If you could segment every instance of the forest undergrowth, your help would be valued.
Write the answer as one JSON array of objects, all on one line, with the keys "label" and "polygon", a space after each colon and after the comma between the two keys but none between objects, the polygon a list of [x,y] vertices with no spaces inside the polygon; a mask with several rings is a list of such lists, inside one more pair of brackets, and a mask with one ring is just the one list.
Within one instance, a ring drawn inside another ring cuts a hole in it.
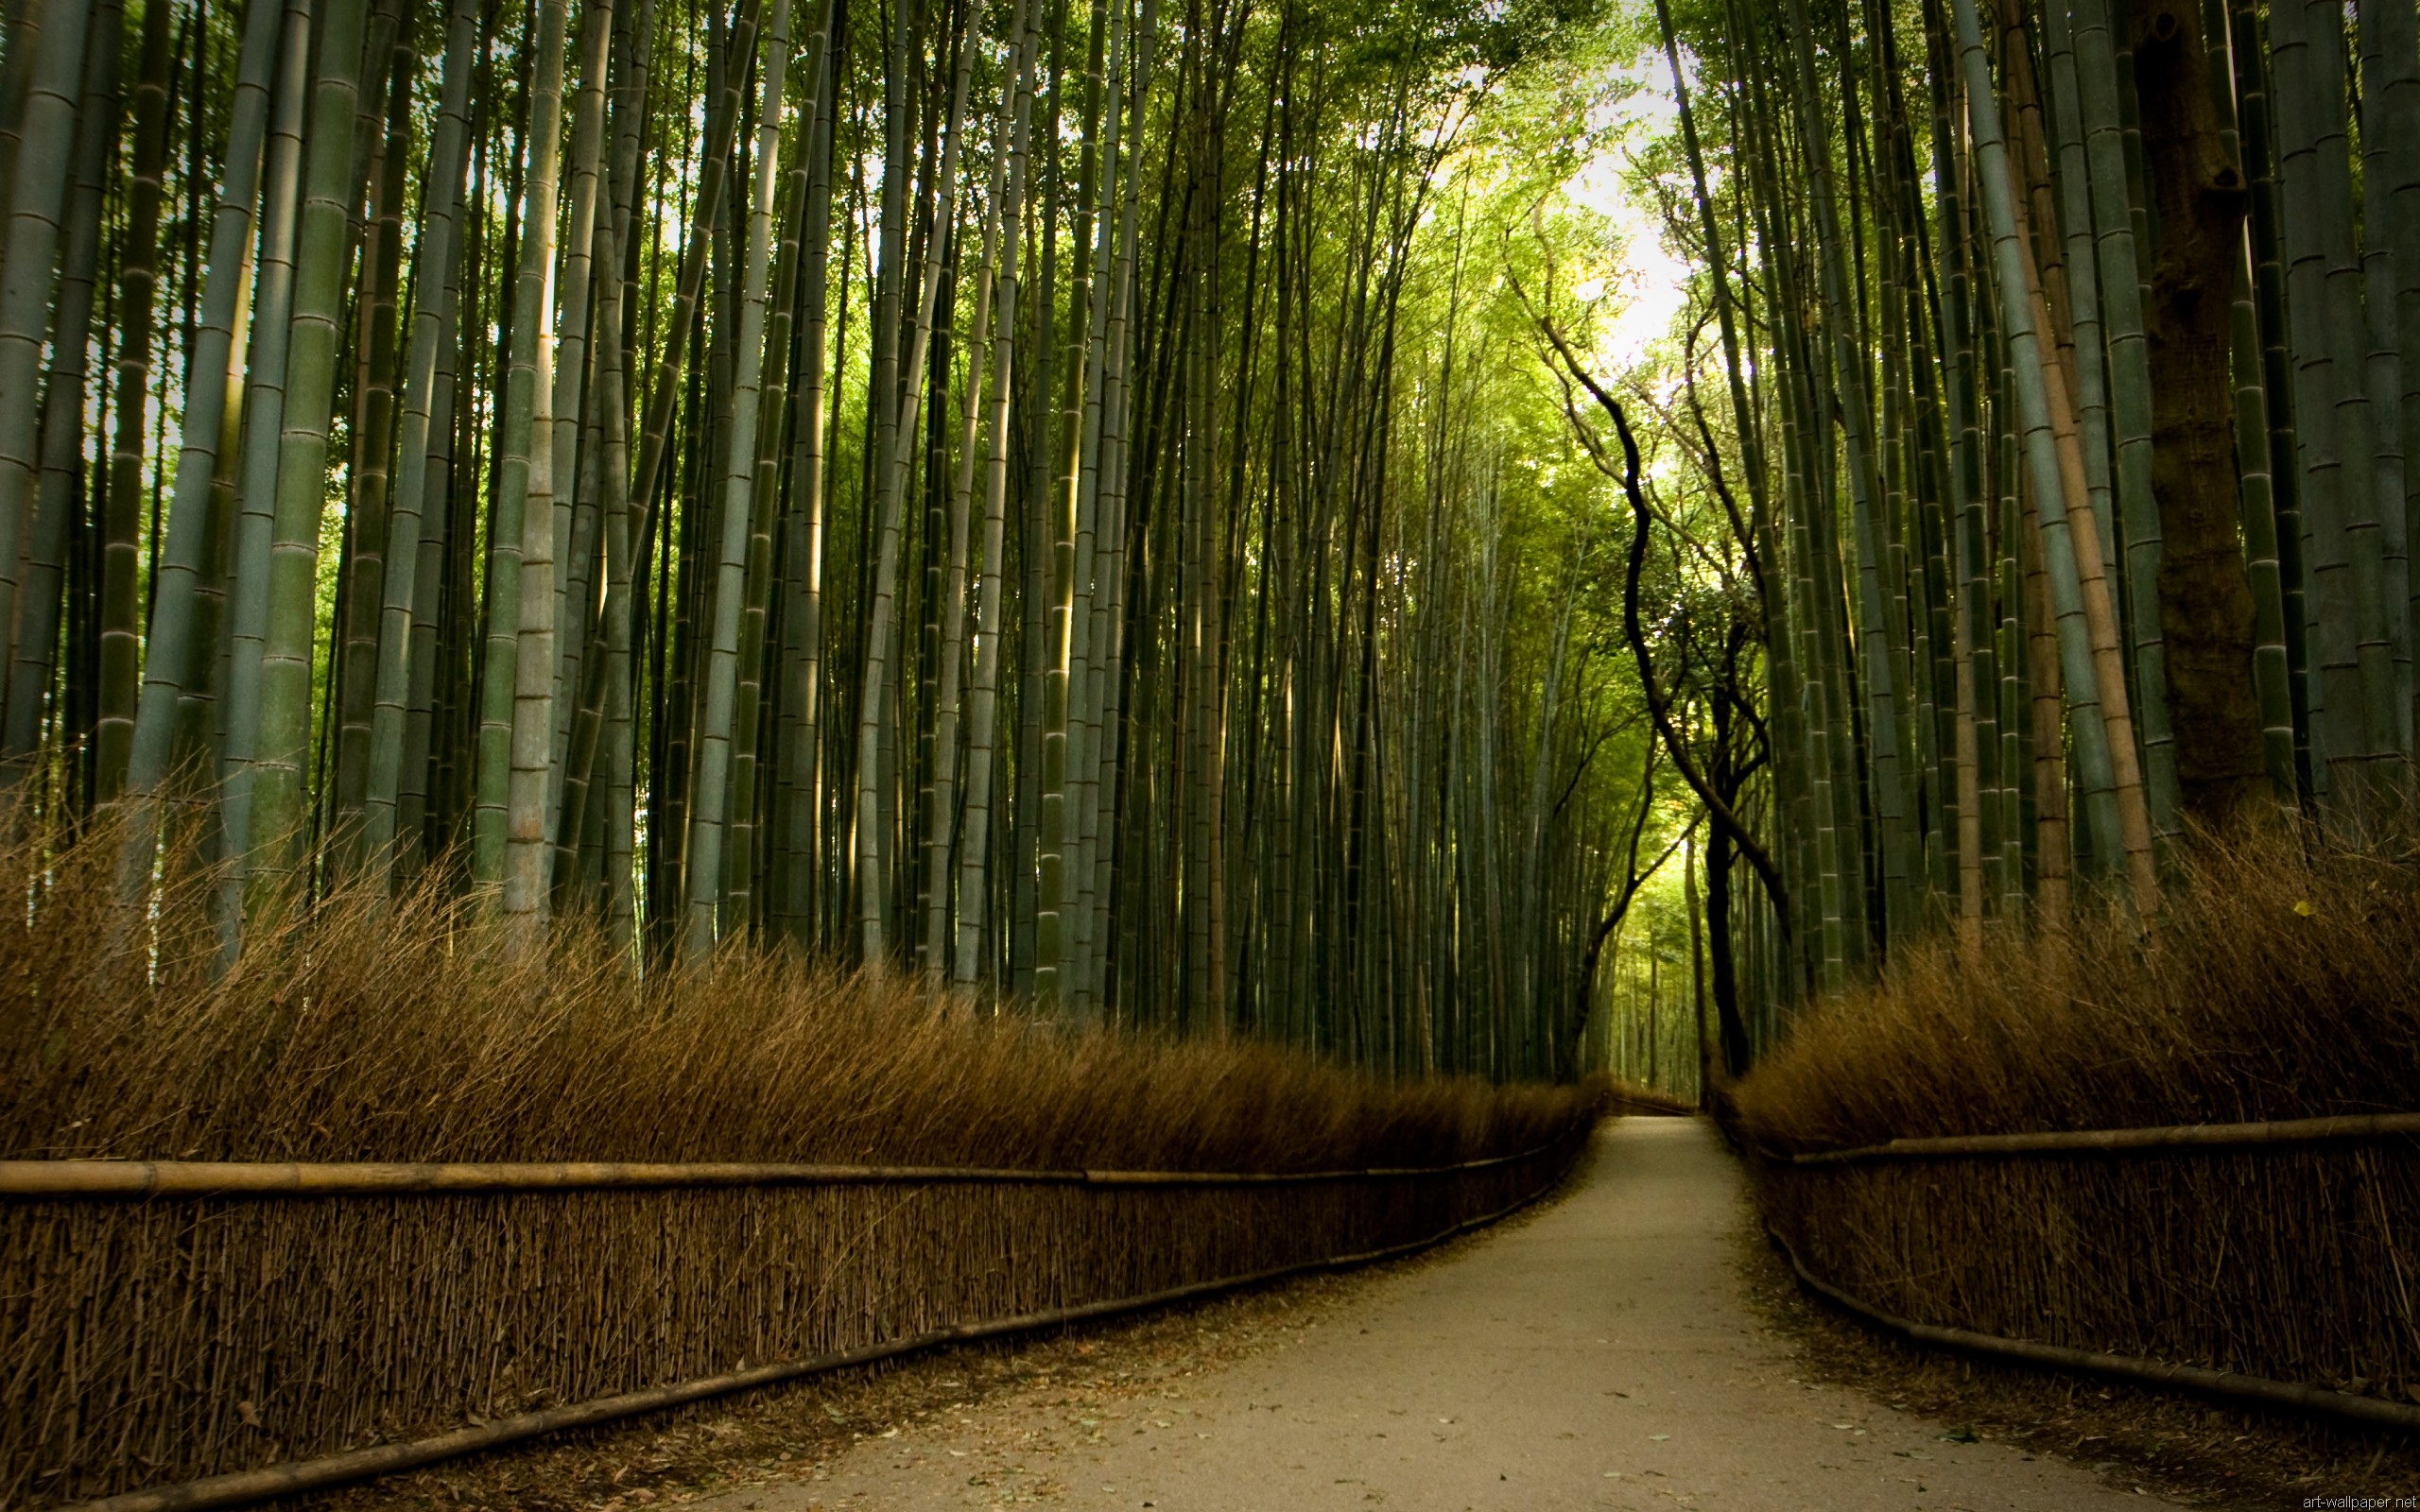
[{"label": "forest undergrowth", "polygon": [[2097,907],[2084,894],[2064,936],[1990,932],[1971,950],[1945,937],[1903,950],[1876,983],[1808,1009],[1784,1045],[1736,1088],[1742,1132],[1770,1149],[1810,1150],[1923,1136],[2242,1122],[2411,1110],[2412,1072],[2420,1067],[2420,834],[2407,824],[2354,843],[2276,826],[2178,847],[2161,914],[2147,931],[2115,900]]},{"label": "forest undergrowth", "polygon": [[30,840],[0,848],[0,873],[43,877],[38,902],[0,930],[0,1063],[15,1094],[0,1107],[0,1158],[111,1158],[244,1160],[799,1160],[1270,1171],[1440,1163],[1537,1147],[1599,1108],[1605,1085],[1495,1087],[1469,1077],[1394,1081],[1244,1039],[1180,1039],[1112,1029],[1077,1030],[993,1000],[936,992],[903,972],[839,971],[786,948],[725,947],[705,966],[646,973],[581,929],[559,929],[545,947],[525,947],[468,904],[426,889],[398,900],[343,888],[280,931],[255,931],[232,969],[221,969],[202,902],[213,880],[199,872],[164,890],[149,920],[129,919],[116,902],[110,833],[102,830],[43,862]]}]

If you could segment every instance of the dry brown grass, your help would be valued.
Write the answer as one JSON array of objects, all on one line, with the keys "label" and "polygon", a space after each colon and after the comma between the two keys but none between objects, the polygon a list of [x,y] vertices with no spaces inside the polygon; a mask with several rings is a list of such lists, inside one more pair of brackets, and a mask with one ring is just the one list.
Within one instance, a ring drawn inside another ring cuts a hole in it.
[{"label": "dry brown grass", "polygon": [[[1573,1088],[1493,1088],[1468,1080],[1390,1081],[1245,1040],[1165,1040],[1068,1029],[972,1002],[942,1003],[901,977],[840,972],[781,951],[727,950],[707,969],[637,978],[590,938],[568,935],[544,953],[517,951],[458,904],[424,894],[388,907],[357,892],[323,904],[309,922],[249,948],[233,971],[218,973],[205,950],[178,958],[179,932],[160,954],[111,946],[130,931],[112,912],[106,844],[96,839],[55,860],[39,910],[0,926],[0,1071],[13,1093],[0,1108],[0,1158],[122,1158],[287,1160],[784,1160],[1257,1171],[1443,1163],[1533,1146],[1570,1125],[1595,1094]],[[0,851],[0,875],[24,875],[24,855]]]},{"label": "dry brown grass", "polygon": [[[40,1505],[440,1431],[469,1421],[997,1318],[1119,1298],[1419,1241],[1536,1194],[1566,1166],[1606,1090],[1391,1081],[1242,1041],[1156,1041],[1051,1027],[1020,1013],[930,998],[897,979],[836,973],[773,952],[731,951],[705,970],[637,979],[579,937],[518,951],[460,908],[425,896],[390,906],[342,895],[217,972],[185,888],[141,928],[114,911],[105,835],[51,859],[37,906],[0,926],[0,1158],[380,1160],[722,1160],[1250,1171],[1430,1165],[1526,1150],[1538,1156],[1469,1173],[1243,1189],[946,1184],[157,1202],[55,1201],[0,1203],[0,1505]],[[29,874],[23,850],[0,853],[0,875]]]},{"label": "dry brown grass", "polygon": [[2079,917],[2064,952],[1994,931],[1976,960],[1939,941],[1904,952],[1882,983],[1810,1010],[1783,1047],[1736,1089],[1744,1128],[1772,1148],[1810,1149],[1936,1134],[2141,1126],[2411,1110],[2420,1101],[2420,868],[2406,845],[2345,848],[2273,832],[2196,848],[2180,859],[2166,915],[2146,941],[2126,919],[2105,911]]},{"label": "dry brown grass", "polygon": [[[2323,846],[2274,833],[2204,847],[2183,859],[2167,913],[2148,940],[2112,914],[2079,919],[2063,950],[1996,939],[1970,960],[1947,944],[1910,952],[1880,984],[1808,1013],[1785,1048],[1734,1090],[1735,1125],[1752,1149],[1803,1150],[1872,1144],[1896,1137],[2224,1123],[2411,1109],[2420,1104],[2420,880],[2407,848]],[[1985,1332],[2420,1401],[2420,1315],[2409,1280],[2420,1271],[2411,1217],[2420,1211],[2420,1143],[2407,1139],[2322,1145],[1860,1162],[1810,1168],[1751,1160],[1765,1213],[1817,1274],[1891,1314]]]}]

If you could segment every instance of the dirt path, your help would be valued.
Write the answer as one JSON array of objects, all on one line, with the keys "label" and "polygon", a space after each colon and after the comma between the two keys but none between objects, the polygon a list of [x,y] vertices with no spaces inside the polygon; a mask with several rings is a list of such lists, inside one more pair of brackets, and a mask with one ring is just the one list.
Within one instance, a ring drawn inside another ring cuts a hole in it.
[{"label": "dirt path", "polygon": [[1126,1392],[1046,1387],[968,1406],[864,1442],[804,1480],[733,1492],[698,1504],[721,1512],[990,1508],[1034,1503],[1087,1511],[1321,1512],[1378,1507],[1481,1512],[1696,1507],[1811,1512],[1907,1508],[2034,1512],[2164,1504],[2072,1466],[1914,1417],[1851,1392],[1789,1380],[1786,1349],[1763,1332],[1741,1300],[1730,1260],[1746,1210],[1738,1175],[1700,1121],[1631,1119],[1613,1125],[1583,1184],[1555,1207],[1426,1266],[1384,1278],[1288,1343],[1217,1370]]}]

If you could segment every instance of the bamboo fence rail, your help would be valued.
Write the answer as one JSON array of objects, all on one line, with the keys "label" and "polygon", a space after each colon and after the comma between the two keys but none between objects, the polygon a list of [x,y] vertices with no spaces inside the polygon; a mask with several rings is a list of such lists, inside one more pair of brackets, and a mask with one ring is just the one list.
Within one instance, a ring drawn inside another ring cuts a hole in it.
[{"label": "bamboo fence rail", "polygon": [[1211,1172],[1028,1169],[759,1162],[304,1162],[147,1161],[103,1160],[0,1160],[0,1197],[87,1197],[320,1196],[853,1184],[990,1184],[1095,1187],[1203,1187],[1281,1185],[1432,1176],[1509,1164],[1544,1153],[1549,1146],[1442,1166],[1380,1167],[1303,1172]]},{"label": "bamboo fence rail", "polygon": [[0,1161],[0,1507],[228,1505],[945,1343],[1103,1315],[1312,1268],[1355,1263],[1434,1243],[1530,1202],[1560,1179],[1586,1138],[1584,1124],[1532,1150],[1445,1166],[1288,1173],[963,1170],[773,1164],[262,1165],[163,1161]]},{"label": "bamboo fence rail", "polygon": [[1763,1158],[1800,1167],[1889,1160],[2069,1153],[2119,1153],[2209,1148],[2247,1148],[2420,1136],[2420,1113],[2401,1113],[2114,1129],[2066,1130],[1895,1139],[1877,1144],[1832,1150],[1794,1152],[1759,1151]]}]

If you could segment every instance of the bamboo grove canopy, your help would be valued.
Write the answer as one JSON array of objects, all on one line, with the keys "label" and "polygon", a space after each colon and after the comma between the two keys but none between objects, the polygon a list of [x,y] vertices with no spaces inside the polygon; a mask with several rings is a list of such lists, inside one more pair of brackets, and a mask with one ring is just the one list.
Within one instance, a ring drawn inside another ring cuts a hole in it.
[{"label": "bamboo grove canopy", "polygon": [[[1681,129],[1655,165],[1671,225],[1701,272],[1685,390],[1650,441],[1677,445],[1713,542],[1704,576],[1729,597],[1639,664],[1691,701],[1754,700],[1717,735],[1675,725],[1685,767],[1716,816],[1717,960],[1746,971],[1749,1005],[1837,988],[1925,931],[2027,922],[2056,932],[2080,884],[2152,920],[2168,855],[2196,833],[2294,814],[2349,835],[2373,834],[2410,807],[2420,587],[2410,546],[2420,521],[2420,32],[2411,0],[1658,0],[1653,20],[1680,91]],[[1685,595],[1650,593],[1645,618],[1678,625]],[[1745,661],[1699,646],[1727,627],[1755,649]],[[1736,857],[1761,882],[1736,898],[1721,884]]]},{"label": "bamboo grove canopy", "polygon": [[124,890],[138,897],[205,863],[222,948],[340,889],[447,888],[529,937],[579,923],[649,971],[740,939],[782,942],[1033,999],[1080,1019],[1253,1029],[1377,1064],[1534,1075],[1570,1069],[1617,842],[1637,831],[1597,700],[1578,698],[1569,554],[1526,524],[1576,485],[1521,457],[1562,421],[1492,266],[1513,196],[1501,171],[1441,190],[1505,97],[1566,98],[1600,27],[1568,0],[1457,9],[1305,0],[9,0],[0,90],[0,621],[7,633],[4,772],[20,817],[63,837],[124,811]]}]

